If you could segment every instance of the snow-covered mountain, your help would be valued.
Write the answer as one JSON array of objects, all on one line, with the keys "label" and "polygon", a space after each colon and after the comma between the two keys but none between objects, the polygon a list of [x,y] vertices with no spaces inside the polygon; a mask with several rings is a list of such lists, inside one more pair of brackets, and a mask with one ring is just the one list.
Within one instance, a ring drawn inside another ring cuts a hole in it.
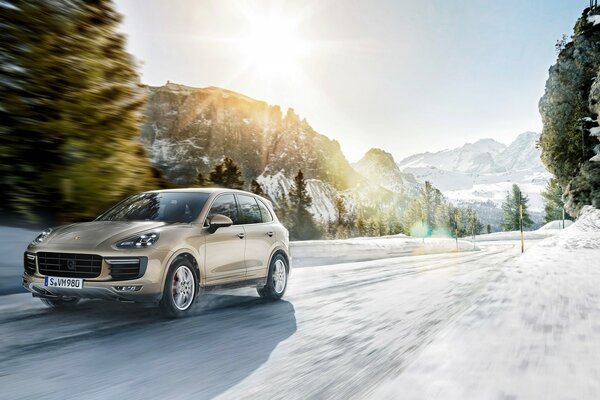
[{"label": "snow-covered mountain", "polygon": [[533,132],[523,132],[508,146],[491,139],[485,139],[450,150],[445,150],[434,153],[423,153],[414,155],[401,160],[398,165],[402,172],[413,174],[419,182],[430,181],[444,193],[450,200],[459,205],[470,205],[478,209],[479,213],[486,215],[487,223],[497,224],[501,216],[500,207],[513,183],[517,183],[530,200],[530,211],[539,221],[543,207],[542,193],[551,175],[543,165],[540,158],[540,151],[536,146],[540,134]]},{"label": "snow-covered mountain", "polygon": [[540,151],[536,146],[540,136],[537,132],[524,132],[517,137],[508,147],[497,156],[496,161],[508,171],[533,171],[544,172],[547,170],[542,163],[540,156]]},{"label": "snow-covered mountain", "polygon": [[506,149],[507,146],[492,139],[482,139],[472,144],[468,143],[458,148],[450,150],[445,150],[434,153],[427,152],[414,155],[406,158],[397,164],[403,170],[410,168],[419,168],[433,166],[442,170],[466,173],[488,173],[501,172],[505,169],[496,162],[495,158]]}]

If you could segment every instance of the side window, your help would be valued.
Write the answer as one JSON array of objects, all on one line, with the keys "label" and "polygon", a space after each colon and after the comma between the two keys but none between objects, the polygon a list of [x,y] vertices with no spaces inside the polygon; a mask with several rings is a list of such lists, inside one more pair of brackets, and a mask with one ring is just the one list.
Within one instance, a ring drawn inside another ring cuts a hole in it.
[{"label": "side window", "polygon": [[262,219],[262,222],[272,222],[273,218],[267,206],[260,200],[257,200],[260,211]]},{"label": "side window", "polygon": [[219,196],[214,202],[207,217],[207,223],[211,219],[213,215],[217,214],[221,214],[226,216],[233,220],[233,224],[239,224],[238,210],[236,205],[235,198],[233,194],[227,194]]},{"label": "side window", "polygon": [[238,195],[238,200],[240,205],[241,215],[241,224],[248,224],[261,223],[262,219],[260,210],[255,198],[251,196],[242,195]]}]

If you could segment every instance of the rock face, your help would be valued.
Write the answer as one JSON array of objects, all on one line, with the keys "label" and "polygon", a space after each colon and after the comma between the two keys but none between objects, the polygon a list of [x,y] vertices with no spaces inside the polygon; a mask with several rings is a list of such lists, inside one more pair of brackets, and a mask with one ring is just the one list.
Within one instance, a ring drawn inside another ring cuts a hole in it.
[{"label": "rock face", "polygon": [[242,169],[244,179],[248,181],[262,174],[276,174],[280,172],[289,177],[295,175],[301,168],[307,178],[321,180],[340,190],[347,189],[362,179],[354,172],[342,153],[338,143],[314,131],[305,120],[300,120],[291,108],[283,117],[280,108],[227,90],[213,87],[200,89],[169,83],[161,87],[148,87],[148,103],[141,138],[149,152],[152,162],[170,181],[185,184],[192,182],[199,173],[206,176],[214,164],[220,161],[225,155],[233,159]]},{"label": "rock face", "polygon": [[412,174],[401,172],[392,155],[383,150],[374,148],[369,150],[361,160],[352,165],[355,170],[366,178],[371,182],[381,186],[392,192],[410,195],[414,194],[418,186],[415,178]]},{"label": "rock face", "polygon": [[542,149],[542,158],[546,166],[557,178],[565,193],[566,207],[570,214],[577,216],[579,209],[586,204],[600,204],[600,179],[595,179],[599,169],[596,160],[597,141],[600,92],[599,80],[600,56],[600,8],[585,9],[581,18],[577,21],[571,41],[560,51],[556,63],[550,68],[544,95],[540,100],[539,107],[544,127],[540,142]]},{"label": "rock face", "polygon": [[153,165],[160,170],[167,179],[177,184],[188,184],[194,181],[199,174],[207,175],[214,165],[227,156],[240,166],[246,184],[255,177],[275,203],[283,195],[288,195],[294,177],[301,168],[307,180],[307,188],[313,200],[310,211],[319,221],[326,222],[335,219],[335,200],[339,197],[343,199],[349,212],[353,212],[358,205],[400,215],[410,186],[414,184],[409,176],[399,172],[390,155],[385,161],[385,167],[390,169],[390,184],[383,180],[371,182],[366,177],[355,171],[346,160],[337,142],[314,131],[306,120],[302,120],[290,109],[283,115],[280,108],[227,90],[213,87],[200,89],[170,83],[161,87],[148,87],[148,103],[141,135],[141,139],[149,153]]}]

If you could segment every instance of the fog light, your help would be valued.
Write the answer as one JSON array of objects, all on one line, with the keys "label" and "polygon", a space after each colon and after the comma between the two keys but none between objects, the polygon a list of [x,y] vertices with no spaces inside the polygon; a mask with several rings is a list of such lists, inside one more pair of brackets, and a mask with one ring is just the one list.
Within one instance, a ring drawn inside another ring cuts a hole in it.
[{"label": "fog light", "polygon": [[113,287],[116,291],[123,292],[133,292],[141,290],[142,286],[115,286]]}]

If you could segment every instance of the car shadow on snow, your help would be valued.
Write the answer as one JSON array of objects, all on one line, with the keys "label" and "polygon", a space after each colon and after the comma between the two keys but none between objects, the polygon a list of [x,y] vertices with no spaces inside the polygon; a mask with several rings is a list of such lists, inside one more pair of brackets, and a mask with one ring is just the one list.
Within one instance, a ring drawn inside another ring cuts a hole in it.
[{"label": "car shadow on snow", "polygon": [[141,398],[162,396],[184,398],[212,398],[235,386],[263,365],[278,345],[297,331],[294,306],[285,300],[269,301],[255,296],[215,294],[209,293],[201,297],[188,318],[166,320],[153,308],[136,305],[94,301],[82,302],[80,309],[54,314],[56,322],[82,323],[99,322],[106,326],[67,344],[59,343],[47,348],[42,360],[34,363],[45,371],[52,371],[55,364],[63,372],[58,382],[56,376],[37,373],[30,387],[50,385],[59,393],[70,390],[69,382],[77,381],[82,395],[126,395]]}]

